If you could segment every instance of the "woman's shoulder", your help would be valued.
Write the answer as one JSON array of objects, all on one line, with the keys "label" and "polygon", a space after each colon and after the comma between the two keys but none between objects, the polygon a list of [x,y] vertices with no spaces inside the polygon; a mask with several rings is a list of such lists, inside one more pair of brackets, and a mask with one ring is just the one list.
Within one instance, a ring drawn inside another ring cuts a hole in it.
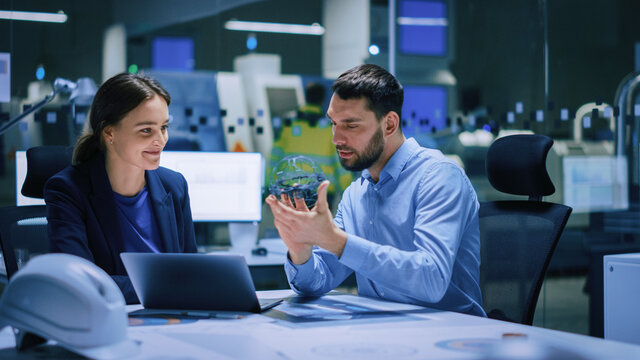
[{"label": "woman's shoulder", "polygon": [[78,165],[70,165],[66,167],[60,171],[49,178],[46,184],[55,183],[64,183],[73,184],[79,186],[88,183],[89,177],[90,176],[88,168],[85,164],[80,164]]},{"label": "woman's shoulder", "polygon": [[155,170],[151,171],[153,173],[158,177],[165,187],[173,188],[177,187],[182,188],[187,184],[186,180],[182,174],[176,171],[163,167],[159,167]]},{"label": "woman's shoulder", "polygon": [[185,180],[184,176],[180,173],[171,169],[160,166],[155,171],[155,172],[161,179],[171,181],[180,181],[178,182],[185,181]]},{"label": "woman's shoulder", "polygon": [[44,195],[46,200],[48,198],[47,194],[56,193],[65,193],[69,195],[74,194],[80,195],[89,193],[91,186],[90,173],[88,168],[83,164],[79,165],[70,165],[65,168],[54,175],[47,180],[44,185]]}]

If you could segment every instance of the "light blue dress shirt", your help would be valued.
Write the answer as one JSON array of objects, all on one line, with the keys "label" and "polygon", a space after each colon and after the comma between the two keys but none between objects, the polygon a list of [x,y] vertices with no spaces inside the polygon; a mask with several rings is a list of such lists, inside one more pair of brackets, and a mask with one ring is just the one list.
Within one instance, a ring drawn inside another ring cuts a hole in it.
[{"label": "light blue dress shirt", "polygon": [[344,250],[339,260],[334,254],[319,248],[314,249],[312,258],[303,265],[295,265],[289,260],[284,264],[291,288],[296,292],[307,295],[321,295],[333,289],[355,270],[359,295],[382,298],[388,300],[477,315],[486,316],[481,306],[481,294],[479,286],[480,246],[478,215],[479,204],[474,190],[463,170],[439,151],[420,147],[414,139],[410,138],[404,142],[381,171],[379,181],[375,183],[367,170],[344,191],[334,222],[349,235]]}]

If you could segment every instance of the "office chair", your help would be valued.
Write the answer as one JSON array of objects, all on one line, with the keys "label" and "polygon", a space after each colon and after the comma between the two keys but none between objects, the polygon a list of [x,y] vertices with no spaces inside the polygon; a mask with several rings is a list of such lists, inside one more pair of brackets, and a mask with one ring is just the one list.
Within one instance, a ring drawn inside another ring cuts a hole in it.
[{"label": "office chair", "polygon": [[8,280],[13,276],[22,265],[31,257],[40,254],[49,252],[49,244],[47,236],[46,205],[31,205],[29,206],[9,206],[0,208],[0,243]]},{"label": "office chair", "polygon": [[509,194],[529,196],[529,200],[510,200],[481,202],[479,213],[481,248],[480,285],[483,297],[483,306],[489,317],[504,320],[531,325],[537,301],[545,273],[561,234],[566,224],[572,209],[568,206],[542,201],[542,197],[553,194],[555,190],[545,167],[547,153],[554,142],[550,137],[539,135],[514,135],[497,139],[490,147],[487,154],[486,165],[489,181],[496,190]]},{"label": "office chair", "polygon": [[[32,205],[30,206],[9,206],[0,208],[0,245],[6,270],[7,278],[10,279],[20,267],[24,263],[31,257],[49,251],[49,243],[47,234],[46,205]],[[23,195],[36,198],[43,198],[43,191],[46,181],[56,173],[71,163],[72,148],[63,146],[39,146],[27,150],[27,174],[21,191]]]},{"label": "office chair", "polygon": [[67,146],[36,146],[28,149],[26,153],[27,163],[27,173],[21,191],[24,196],[38,198],[43,198],[44,185],[49,178],[72,163],[73,147]]}]

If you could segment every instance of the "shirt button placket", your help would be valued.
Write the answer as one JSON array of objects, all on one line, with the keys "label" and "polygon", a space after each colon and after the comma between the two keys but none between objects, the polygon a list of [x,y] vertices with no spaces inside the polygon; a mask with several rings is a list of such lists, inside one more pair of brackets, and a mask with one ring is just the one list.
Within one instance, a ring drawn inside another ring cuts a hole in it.
[{"label": "shirt button placket", "polygon": [[373,237],[375,233],[373,225],[373,220],[375,219],[377,210],[379,205],[379,191],[378,193],[379,188],[377,184],[373,186],[374,193],[372,197],[372,205],[369,212],[369,224],[372,225],[368,228],[370,233],[369,238]]},{"label": "shirt button placket", "polygon": [[377,193],[377,186],[373,185],[371,186],[374,191],[373,193],[370,193],[369,199],[368,204],[369,202],[369,208],[367,214],[369,218],[369,225],[371,225],[367,227],[367,238],[371,240],[373,240],[374,233],[372,223],[373,225],[374,212],[376,207],[377,201],[377,197],[375,196]]}]

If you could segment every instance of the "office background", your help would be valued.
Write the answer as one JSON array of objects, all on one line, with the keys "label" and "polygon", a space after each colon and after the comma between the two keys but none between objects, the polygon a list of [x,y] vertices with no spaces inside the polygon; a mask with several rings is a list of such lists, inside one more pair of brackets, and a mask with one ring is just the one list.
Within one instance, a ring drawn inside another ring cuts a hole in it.
[{"label": "office background", "polygon": [[[56,12],[62,9],[69,19],[63,24],[0,20],[0,52],[10,53],[10,101],[0,103],[0,121],[16,117],[25,105],[40,99],[47,90],[29,92],[30,84],[50,83],[56,78],[78,79],[87,76],[99,84],[104,80],[106,30],[121,23],[126,32],[124,70],[170,71],[185,74],[195,72],[238,72],[234,60],[246,55],[275,54],[279,60],[281,74],[300,76],[303,81],[320,80],[328,84],[341,71],[362,61],[392,67],[408,91],[403,122],[405,132],[427,146],[436,147],[459,158],[482,201],[501,197],[487,184],[483,158],[489,143],[500,130],[522,130],[551,136],[559,145],[550,155],[551,174],[559,193],[552,200],[559,202],[573,201],[583,209],[573,214],[553,258],[536,314],[534,325],[601,336],[597,298],[601,288],[601,256],[606,253],[640,250],[638,212],[638,155],[614,151],[616,128],[612,132],[607,119],[616,116],[616,92],[628,74],[640,70],[640,24],[634,19],[640,11],[640,3],[632,0],[551,1],[463,0],[400,1],[362,0],[179,1],[117,0],[90,2],[75,0],[1,0],[0,10]],[[60,121],[50,122],[44,113],[35,115],[33,128],[20,124],[0,138],[2,157],[0,161],[0,204],[15,205],[15,151],[38,145],[71,145],[81,125],[77,117],[70,120],[64,98],[47,107],[58,114]],[[327,31],[321,36],[226,30],[226,22],[233,20],[322,25]],[[221,138],[214,129],[215,111],[205,121],[175,126],[202,149],[214,148]],[[205,235],[197,239],[202,246],[225,246],[229,236],[224,226],[199,224]],[[564,165],[569,158],[586,164],[571,172],[584,180],[576,194]],[[394,61],[389,59],[389,6],[396,14]],[[624,163],[629,176],[602,179],[596,176],[603,172],[620,172],[615,156],[626,156]],[[273,236],[268,212],[263,212],[260,236]],[[580,107],[591,102],[587,118],[574,119]],[[629,121],[627,137],[636,138],[638,127]],[[578,121],[582,139],[576,140],[574,122]],[[616,195],[615,185],[628,188],[626,194]],[[410,24],[415,19],[433,19],[425,24]],[[174,63],[166,57],[180,49]],[[214,99],[213,107],[220,111],[223,107]],[[426,109],[421,105],[434,99]],[[178,100],[183,94],[171,93]]]}]

